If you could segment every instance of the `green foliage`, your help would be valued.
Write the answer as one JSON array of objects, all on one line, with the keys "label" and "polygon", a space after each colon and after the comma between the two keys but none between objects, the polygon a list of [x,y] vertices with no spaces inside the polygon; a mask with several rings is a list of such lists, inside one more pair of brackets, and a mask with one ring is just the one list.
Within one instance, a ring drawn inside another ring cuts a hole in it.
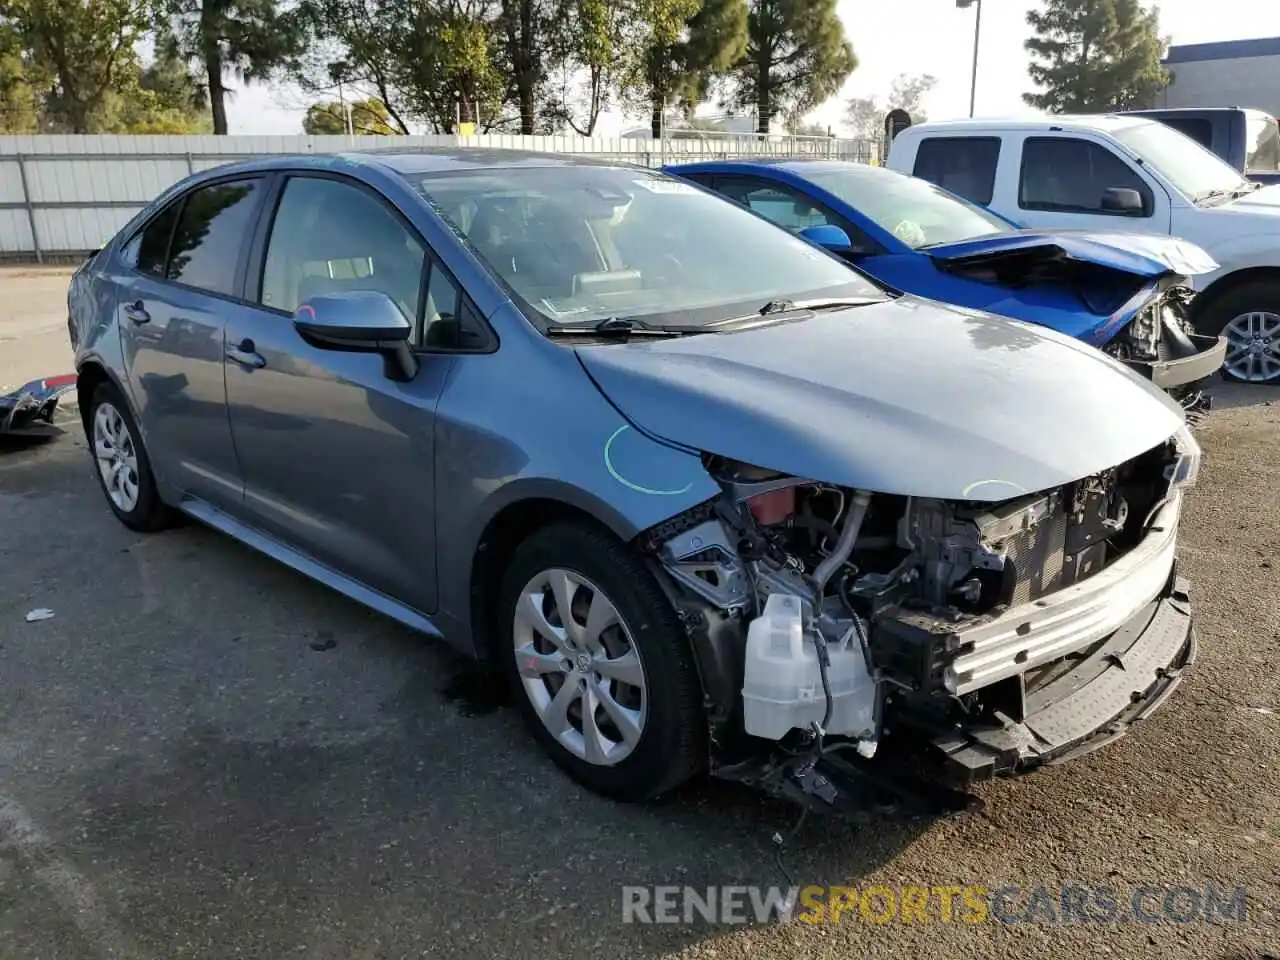
[{"label": "green foliage", "polygon": [[[410,121],[420,121],[437,132],[454,133],[459,122],[490,126],[499,118],[507,85],[500,71],[494,31],[497,10],[486,0],[434,0],[428,3],[411,0],[307,0],[301,10],[321,44],[319,55],[313,54],[298,72],[303,86],[315,92],[333,93],[339,81],[369,91],[386,106],[395,130],[408,133]],[[341,57],[333,60],[330,54],[336,47]]]},{"label": "green foliage", "polygon": [[746,5],[744,0],[635,0],[627,38],[633,51],[622,80],[623,101],[632,109],[649,107],[653,137],[659,137],[663,112],[670,104],[679,104],[688,114],[706,96],[714,83],[746,50]]},{"label": "green foliage", "polygon": [[1138,0],[1046,0],[1043,10],[1030,10],[1025,17],[1035,33],[1024,45],[1034,58],[1027,71],[1041,92],[1024,94],[1023,99],[1031,106],[1053,112],[1096,112],[1152,106],[1157,94],[1169,84],[1170,75],[1160,62],[1168,42],[1159,35],[1158,8],[1144,9]]},{"label": "green foliage", "polygon": [[751,0],[748,26],[749,42],[747,52],[733,70],[737,85],[734,100],[739,107],[755,106],[759,132],[768,132],[770,120],[780,114],[796,119],[835,94],[858,64],[837,13],[835,0]]},{"label": "green foliage", "polygon": [[394,128],[385,104],[374,98],[347,103],[345,111],[342,102],[332,101],[314,104],[309,108],[303,121],[303,132],[312,135],[345,135],[347,131],[347,111],[349,110],[353,135],[395,135],[399,132]]},{"label": "green foliage", "polygon": [[[567,127],[591,136],[603,111],[618,105],[650,114],[656,136],[664,111],[676,106],[687,116],[712,97],[757,106],[765,122],[781,112],[793,120],[836,90],[856,62],[835,14],[835,0],[0,0],[0,130],[178,133],[227,130],[228,78],[252,83],[287,78],[299,83],[315,98],[303,127],[320,132],[343,132],[346,122],[334,100],[352,102],[359,132],[408,133],[412,128],[454,133],[460,123],[532,134]],[[151,63],[139,59],[148,37],[155,52]]]},{"label": "green foliage", "polygon": [[144,68],[135,48],[150,26],[154,10],[143,3],[108,0],[21,0],[0,5],[0,130],[15,132],[82,133],[180,133],[205,132],[202,93],[183,63],[166,54],[163,42],[157,42],[158,55]]},{"label": "green foliage", "polygon": [[39,123],[40,101],[36,93],[37,79],[32,77],[31,65],[24,62],[22,45],[16,28],[8,23],[0,22],[0,133],[35,133],[38,129]]},{"label": "green foliage", "polygon": [[227,90],[222,84],[227,72],[243,81],[267,80],[284,68],[294,67],[304,50],[306,41],[305,23],[301,17],[283,8],[277,0],[161,0],[163,17],[173,32],[168,54],[199,66],[207,92],[215,134],[227,133],[226,102]]},{"label": "green foliage", "polygon": [[560,0],[500,0],[493,32],[497,41],[495,48],[498,72],[510,79],[506,97],[514,101],[519,113],[519,133],[527,135],[539,132],[540,105],[546,103],[549,60],[546,53],[565,49],[572,26]]},{"label": "green foliage", "polygon": [[549,120],[566,124],[582,136],[592,136],[601,113],[611,105],[627,68],[624,53],[627,41],[628,10],[623,4],[606,0],[560,0],[558,16],[563,25],[573,24],[561,31],[558,37],[560,44],[553,52],[561,79],[558,91],[548,96],[546,112]]},{"label": "green foliage", "polygon": [[137,58],[134,47],[149,27],[151,11],[142,0],[5,0],[0,3],[0,22],[13,30],[13,38],[21,52],[22,60],[35,66],[35,75],[45,77],[48,87],[38,91],[41,113],[48,126],[74,133],[87,133],[102,125],[112,108],[111,100],[119,87],[129,85],[130,73],[137,70]]}]

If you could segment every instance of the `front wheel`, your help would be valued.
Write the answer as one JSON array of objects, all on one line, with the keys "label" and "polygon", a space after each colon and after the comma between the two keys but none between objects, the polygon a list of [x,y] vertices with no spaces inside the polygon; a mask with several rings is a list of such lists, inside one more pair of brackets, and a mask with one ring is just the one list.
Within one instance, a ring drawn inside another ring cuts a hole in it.
[{"label": "front wheel", "polygon": [[597,792],[622,800],[643,800],[667,792],[696,773],[704,762],[706,732],[702,716],[700,687],[689,643],[672,607],[651,574],[629,548],[604,531],[582,522],[554,523],[534,534],[518,548],[504,579],[501,606],[504,628],[500,662],[527,725],[549,755],[578,782]]},{"label": "front wheel", "polygon": [[1228,344],[1222,372],[1224,378],[1242,382],[1275,384],[1280,383],[1280,284],[1267,280],[1242,284],[1211,303],[1197,322],[1197,327],[1203,334],[1227,336]]}]

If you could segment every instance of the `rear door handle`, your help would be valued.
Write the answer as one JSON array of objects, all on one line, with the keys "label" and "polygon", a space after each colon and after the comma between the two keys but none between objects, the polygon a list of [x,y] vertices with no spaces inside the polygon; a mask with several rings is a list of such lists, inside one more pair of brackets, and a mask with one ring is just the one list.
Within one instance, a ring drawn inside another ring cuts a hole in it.
[{"label": "rear door handle", "polygon": [[246,338],[237,345],[228,347],[225,352],[227,358],[247,368],[258,369],[265,367],[266,361],[256,350],[254,342],[250,339]]},{"label": "rear door handle", "polygon": [[140,300],[126,306],[124,309],[125,316],[134,323],[139,325],[148,323],[151,318],[149,313],[145,308],[142,301]]}]

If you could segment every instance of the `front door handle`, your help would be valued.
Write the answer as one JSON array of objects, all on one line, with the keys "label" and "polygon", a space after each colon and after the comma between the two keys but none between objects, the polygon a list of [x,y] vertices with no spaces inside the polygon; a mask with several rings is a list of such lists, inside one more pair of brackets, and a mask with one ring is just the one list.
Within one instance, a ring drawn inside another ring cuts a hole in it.
[{"label": "front door handle", "polygon": [[145,308],[142,301],[139,300],[131,304],[127,305],[124,309],[125,316],[135,324],[139,325],[148,323],[151,318],[149,313]]},{"label": "front door handle", "polygon": [[228,347],[225,352],[227,358],[247,368],[258,369],[265,367],[266,359],[257,353],[254,342],[250,339],[246,338],[237,345]]}]

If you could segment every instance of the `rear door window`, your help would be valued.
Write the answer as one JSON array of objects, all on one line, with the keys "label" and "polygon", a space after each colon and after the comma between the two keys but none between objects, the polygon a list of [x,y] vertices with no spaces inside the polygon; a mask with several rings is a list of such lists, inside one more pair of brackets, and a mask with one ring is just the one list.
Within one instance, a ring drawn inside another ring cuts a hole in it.
[{"label": "rear door window", "polygon": [[1202,118],[1184,118],[1161,118],[1163,123],[1196,141],[1206,148],[1212,149],[1213,145],[1212,125],[1209,120]]},{"label": "rear door window", "polygon": [[169,245],[177,221],[181,206],[181,201],[172,203],[146,225],[126,246],[124,254],[125,260],[141,272],[157,278],[164,277]]},{"label": "rear door window", "polygon": [[930,137],[922,140],[918,147],[913,171],[914,175],[978,204],[987,205],[992,200],[1001,144],[999,137]]},{"label": "rear door window", "polygon": [[1023,209],[1109,215],[1119,215],[1102,208],[1102,199],[1106,190],[1111,188],[1134,189],[1142,196],[1148,216],[1153,202],[1151,189],[1125,162],[1104,147],[1089,141],[1066,137],[1027,138],[1024,144],[1019,186],[1019,206]]},{"label": "rear door window", "polygon": [[169,280],[224,296],[238,296],[236,277],[242,253],[247,247],[258,199],[260,180],[244,179],[213,184],[196,190],[187,196],[171,242],[165,276]]}]

